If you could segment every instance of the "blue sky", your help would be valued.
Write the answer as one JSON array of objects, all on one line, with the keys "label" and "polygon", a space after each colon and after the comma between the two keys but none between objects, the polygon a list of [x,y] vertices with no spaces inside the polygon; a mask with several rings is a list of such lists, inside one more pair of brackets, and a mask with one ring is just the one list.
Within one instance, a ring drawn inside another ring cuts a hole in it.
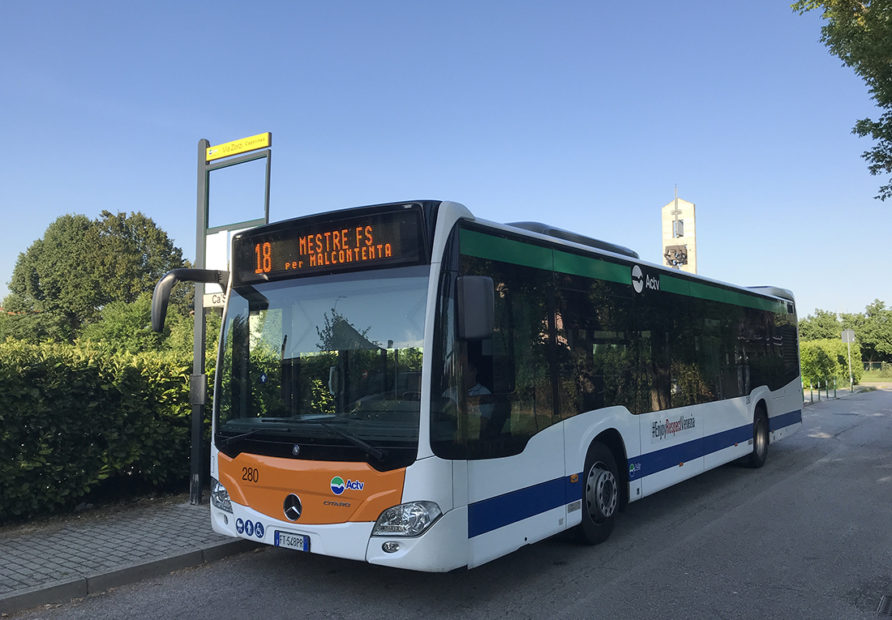
[{"label": "blue sky", "polygon": [[[698,259],[701,275],[745,285],[773,284],[794,290],[802,317],[819,309],[860,313],[875,297],[892,304],[892,284],[885,273],[892,205],[872,199],[884,179],[869,176],[860,154],[872,144],[850,134],[855,120],[875,114],[864,84],[819,44],[820,16],[794,14],[786,2],[645,1],[640,3],[483,1],[421,2],[39,2],[8,0],[0,3],[0,207],[0,299],[5,295],[17,257],[62,213],[82,213],[94,219],[102,211],[143,211],[193,258],[197,141],[205,137],[214,145],[269,130],[273,135],[271,214],[273,220],[357,205],[420,198],[456,200],[483,218],[498,221],[538,220],[631,247],[647,260],[660,261],[660,208],[678,194],[697,205]],[[260,200],[260,170],[255,168],[212,178],[212,219],[217,222],[255,218]]]}]

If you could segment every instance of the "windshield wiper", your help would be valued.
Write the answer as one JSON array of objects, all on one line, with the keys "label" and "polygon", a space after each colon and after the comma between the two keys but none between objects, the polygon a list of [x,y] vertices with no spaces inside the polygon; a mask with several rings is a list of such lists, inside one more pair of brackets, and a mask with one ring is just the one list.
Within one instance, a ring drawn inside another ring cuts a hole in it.
[{"label": "windshield wiper", "polygon": [[[317,425],[347,440],[354,445],[361,449],[367,454],[380,461],[383,461],[387,457],[387,453],[382,449],[371,445],[355,435],[335,426],[317,419],[300,420],[298,419],[288,419],[289,422],[295,422],[299,424],[310,424]],[[283,430],[287,432],[295,430],[293,427],[280,427],[276,428],[255,428],[243,433],[229,437],[223,438],[222,447],[226,447],[232,442],[250,437],[262,432],[267,432],[277,430]],[[271,422],[281,422],[286,418],[267,418],[262,421]]]},{"label": "windshield wiper", "polygon": [[379,448],[373,446],[356,436],[341,429],[324,422],[316,421],[317,424],[349,441],[364,451],[369,455],[382,462],[386,457],[386,452]]},{"label": "windshield wiper", "polygon": [[222,447],[227,447],[231,443],[238,440],[247,438],[256,434],[264,429],[254,429],[237,435],[235,435],[228,437],[223,437]]},{"label": "windshield wiper", "polygon": [[[289,433],[293,429],[289,427],[279,428],[255,428],[240,434],[235,435],[228,437],[223,437],[222,447],[227,447],[230,443],[253,436],[259,433],[281,430]],[[223,434],[219,431],[218,431],[218,436]]]}]

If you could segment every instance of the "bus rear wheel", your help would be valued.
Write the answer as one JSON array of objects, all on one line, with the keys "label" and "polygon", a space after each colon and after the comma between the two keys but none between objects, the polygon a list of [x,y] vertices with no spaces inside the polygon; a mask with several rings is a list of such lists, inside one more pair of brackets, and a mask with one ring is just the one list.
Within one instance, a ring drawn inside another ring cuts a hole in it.
[{"label": "bus rear wheel", "polygon": [[581,540],[585,543],[594,545],[602,542],[608,538],[614,526],[615,518],[619,503],[620,490],[616,465],[612,452],[602,443],[594,442],[589,449],[583,473],[582,520],[578,530]]},{"label": "bus rear wheel", "polygon": [[748,467],[755,468],[761,468],[767,460],[769,443],[769,426],[767,414],[763,407],[761,406],[757,408],[753,426],[753,449],[750,455],[746,458],[745,463]]}]

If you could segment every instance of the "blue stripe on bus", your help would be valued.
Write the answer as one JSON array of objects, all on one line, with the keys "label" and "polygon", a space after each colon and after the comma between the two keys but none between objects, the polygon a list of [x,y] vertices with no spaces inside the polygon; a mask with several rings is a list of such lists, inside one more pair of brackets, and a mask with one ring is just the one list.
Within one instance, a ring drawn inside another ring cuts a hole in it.
[{"label": "blue stripe on bus", "polygon": [[[752,425],[748,424],[653,452],[643,454],[636,459],[629,461],[629,479],[634,480],[666,470],[692,460],[752,439]],[[784,414],[769,418],[769,429],[773,431],[801,422],[801,409]]]},{"label": "blue stripe on bus", "polygon": [[[468,537],[472,538],[491,531],[581,499],[582,495],[581,474],[576,474],[578,482],[571,482],[571,476],[565,476],[469,504],[468,509]],[[629,462],[629,479],[634,480],[656,473],[734,445],[748,441],[752,438],[752,424],[742,426],[661,450],[645,454]],[[768,419],[772,431],[802,422],[801,409]]]},{"label": "blue stripe on bus", "polygon": [[576,474],[577,482],[571,482],[571,477],[565,476],[484,500],[468,504],[468,537],[471,538],[564,505],[581,498],[582,494],[580,479],[582,475]]},{"label": "blue stripe on bus", "polygon": [[782,415],[769,418],[769,425],[772,432],[784,427],[799,423],[802,421],[801,410],[797,410]]}]

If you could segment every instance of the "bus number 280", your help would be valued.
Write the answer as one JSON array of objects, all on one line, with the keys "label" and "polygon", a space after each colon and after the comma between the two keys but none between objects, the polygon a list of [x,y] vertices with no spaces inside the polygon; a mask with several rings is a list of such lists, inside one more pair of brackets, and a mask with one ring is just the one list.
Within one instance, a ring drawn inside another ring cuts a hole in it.
[{"label": "bus number 280", "polygon": [[252,467],[242,467],[242,480],[243,480],[255,483],[259,482],[259,469]]}]

